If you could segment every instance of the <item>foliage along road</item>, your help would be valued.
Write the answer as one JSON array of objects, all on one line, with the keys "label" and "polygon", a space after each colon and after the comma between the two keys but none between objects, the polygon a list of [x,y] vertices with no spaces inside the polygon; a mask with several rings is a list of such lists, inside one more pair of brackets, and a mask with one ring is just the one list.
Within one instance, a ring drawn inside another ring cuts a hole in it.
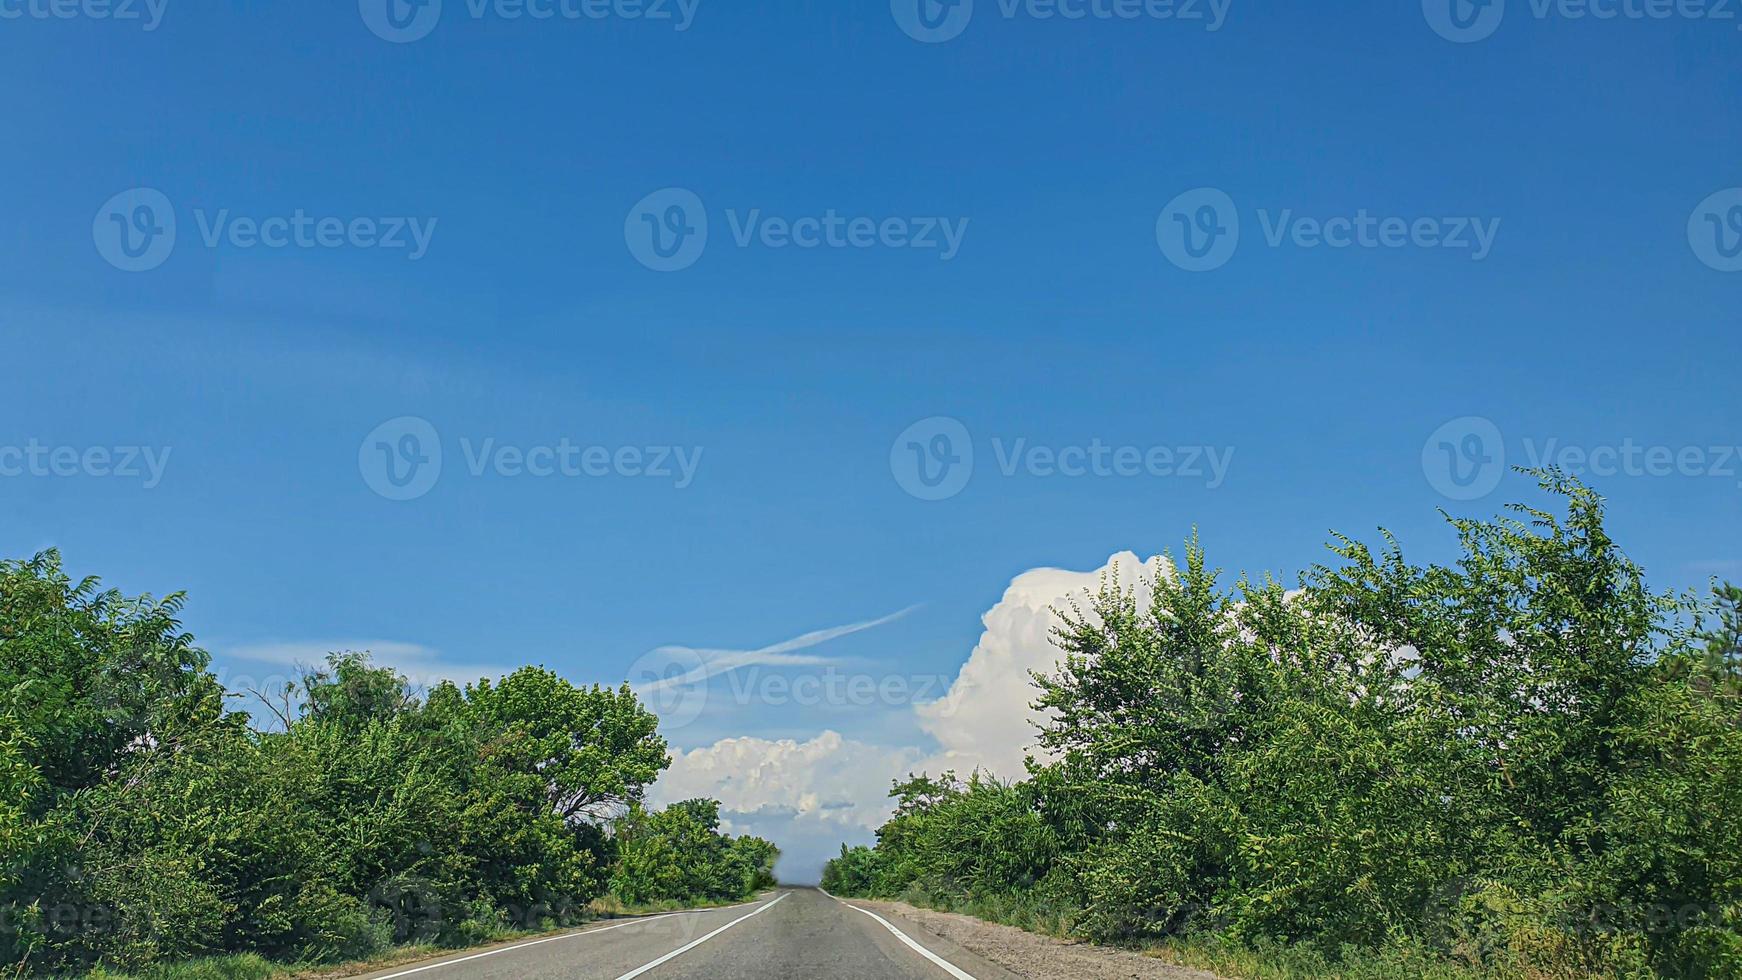
[{"label": "foliage along road", "polygon": [[788,889],[741,906],[636,919],[371,974],[362,980],[630,980],[645,977],[649,980],[917,980],[1014,980],[1011,974],[929,934],[814,889]]}]

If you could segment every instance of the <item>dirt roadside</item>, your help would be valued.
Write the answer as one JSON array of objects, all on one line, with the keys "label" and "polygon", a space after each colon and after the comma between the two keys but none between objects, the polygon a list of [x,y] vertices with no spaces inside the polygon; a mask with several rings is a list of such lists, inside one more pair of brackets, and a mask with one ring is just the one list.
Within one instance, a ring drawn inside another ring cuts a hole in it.
[{"label": "dirt roadside", "polygon": [[854,899],[853,903],[874,910],[900,924],[937,936],[1019,976],[1036,980],[1220,980],[1213,974],[1171,965],[1139,953],[1056,939],[954,913],[945,913],[919,908],[899,902]]}]

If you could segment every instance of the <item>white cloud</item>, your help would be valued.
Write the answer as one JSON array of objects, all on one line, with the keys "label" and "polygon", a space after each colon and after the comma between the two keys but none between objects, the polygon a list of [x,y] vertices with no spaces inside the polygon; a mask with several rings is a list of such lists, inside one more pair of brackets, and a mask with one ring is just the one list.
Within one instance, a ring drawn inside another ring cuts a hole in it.
[{"label": "white cloud", "polygon": [[892,782],[914,768],[923,753],[915,748],[886,748],[850,740],[831,730],[806,741],[730,738],[686,752],[673,752],[673,766],[656,781],[649,801],[658,806],[701,796],[722,802],[722,829],[729,834],[754,834],[774,841],[783,849],[777,872],[784,882],[816,882],[824,864],[843,844],[871,843],[874,831],[893,811],[888,795]]},{"label": "white cloud", "polygon": [[[748,667],[824,666],[843,662],[836,658],[795,652],[813,647],[835,639],[877,627],[901,618],[917,607],[909,607],[875,619],[812,631],[793,638],[754,650],[704,649],[672,645],[660,647],[644,656],[630,672],[634,690],[643,696],[699,685],[712,678]],[[651,674],[655,679],[637,683],[639,673]],[[680,670],[669,670],[675,664]]]},{"label": "white cloud", "polygon": [[919,726],[939,743],[939,751],[926,761],[931,772],[953,769],[964,776],[979,767],[1008,780],[1025,774],[1024,757],[1033,751],[1039,713],[1029,707],[1037,693],[1031,681],[1030,671],[1051,672],[1061,656],[1052,639],[1052,629],[1060,623],[1055,608],[1068,608],[1067,601],[1098,589],[1102,575],[1117,576],[1116,583],[1127,588],[1150,580],[1168,566],[1160,556],[1143,561],[1129,551],[1113,555],[1103,567],[1089,573],[1042,567],[1016,576],[999,602],[981,618],[986,629],[946,695],[934,703],[914,706]]},{"label": "white cloud", "polygon": [[[448,679],[462,685],[476,682],[483,678],[498,678],[509,671],[502,666],[493,664],[444,663],[440,652],[430,647],[408,642],[379,640],[334,640],[260,643],[221,648],[215,652],[225,659],[289,669],[290,677],[274,679],[293,679],[300,675],[301,668],[324,666],[329,652],[370,652],[374,665],[392,668],[417,687],[428,688]],[[220,670],[220,681],[226,672]]]},{"label": "white cloud", "polygon": [[[1035,696],[1029,671],[1051,671],[1061,656],[1050,635],[1059,621],[1054,610],[1097,590],[1105,573],[1125,588],[1142,585],[1171,567],[1161,556],[1140,560],[1133,552],[1113,555],[1102,568],[1085,572],[1043,567],[1019,574],[983,618],[984,631],[945,695],[936,701],[911,706],[913,724],[936,744],[881,746],[846,739],[832,730],[807,741],[730,738],[673,756],[673,764],[653,788],[657,804],[701,796],[719,799],[730,831],[768,837],[784,847],[781,874],[791,881],[814,880],[841,842],[864,843],[891,812],[890,784],[911,772],[955,770],[962,777],[979,768],[1009,780],[1024,775],[1024,756],[1035,751],[1037,713],[1030,706]],[[1148,589],[1138,587],[1141,602]]]},{"label": "white cloud", "polygon": [[753,737],[730,738],[686,752],[674,752],[672,768],[653,787],[657,804],[698,797],[717,798],[724,810],[744,815],[777,813],[795,819],[874,829],[886,819],[890,811],[887,796],[892,781],[921,759],[922,752],[914,748],[885,748],[849,740],[831,729],[807,741],[762,739]]}]

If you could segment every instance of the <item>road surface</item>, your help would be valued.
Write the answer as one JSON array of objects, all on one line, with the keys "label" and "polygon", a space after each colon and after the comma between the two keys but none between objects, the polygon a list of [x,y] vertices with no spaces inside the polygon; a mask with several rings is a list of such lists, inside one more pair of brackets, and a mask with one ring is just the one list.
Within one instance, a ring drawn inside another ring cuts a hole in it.
[{"label": "road surface", "polygon": [[601,924],[582,930],[428,962],[397,967],[366,975],[368,980],[750,980],[1016,980],[1008,973],[897,918],[871,912],[813,889],[783,889],[743,906]]}]

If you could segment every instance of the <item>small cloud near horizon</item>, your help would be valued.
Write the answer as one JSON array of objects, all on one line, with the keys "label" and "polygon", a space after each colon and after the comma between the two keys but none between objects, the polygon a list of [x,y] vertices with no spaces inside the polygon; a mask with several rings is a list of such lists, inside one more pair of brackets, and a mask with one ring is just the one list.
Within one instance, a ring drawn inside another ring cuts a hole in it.
[{"label": "small cloud near horizon", "polygon": [[215,649],[214,654],[223,658],[297,670],[324,665],[329,654],[347,652],[368,653],[376,666],[391,668],[415,686],[427,689],[447,680],[463,686],[486,678],[495,679],[512,672],[512,668],[494,664],[463,664],[443,663],[441,651],[416,643],[386,640],[335,640],[331,641],[297,641],[244,644]]}]

